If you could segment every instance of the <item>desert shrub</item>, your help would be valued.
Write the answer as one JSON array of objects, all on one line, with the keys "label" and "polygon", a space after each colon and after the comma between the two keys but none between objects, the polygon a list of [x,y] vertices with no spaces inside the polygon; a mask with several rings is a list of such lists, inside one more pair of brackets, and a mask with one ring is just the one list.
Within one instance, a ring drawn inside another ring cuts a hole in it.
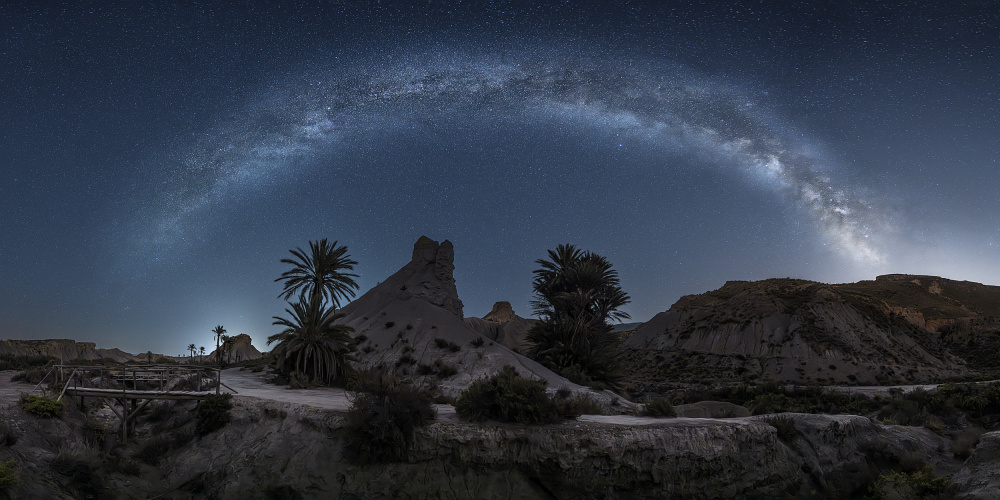
[{"label": "desert shrub", "polygon": [[9,379],[13,382],[22,381],[31,384],[39,384],[49,372],[51,368],[29,368],[15,374]]},{"label": "desert shrub", "polygon": [[647,400],[644,406],[643,415],[654,417],[676,417],[676,411],[668,398],[664,397],[654,397]]},{"label": "desert shrub", "polygon": [[173,405],[168,400],[163,402],[153,403],[147,406],[145,413],[145,418],[146,422],[161,422],[166,420],[170,417],[172,412],[171,409]]},{"label": "desert shrub", "polygon": [[0,491],[6,490],[14,485],[18,482],[19,478],[18,472],[19,472],[18,462],[12,458],[0,463]]},{"label": "desert shrub", "polygon": [[2,354],[0,357],[0,370],[26,370],[45,366],[58,361],[56,358],[39,355],[20,355]]},{"label": "desert shrub", "polygon": [[572,397],[571,394],[565,394],[561,388],[553,399],[556,404],[560,414],[567,419],[575,418],[581,415],[596,415],[603,414],[604,410],[600,403],[599,403],[589,395],[585,395],[577,397]]},{"label": "desert shrub", "polygon": [[436,373],[437,377],[442,379],[450,377],[455,375],[459,372],[456,366],[450,364],[444,363],[440,360],[436,360],[435,363]]},{"label": "desert shrub", "polygon": [[396,324],[392,321],[389,321],[384,324],[385,329],[389,329],[393,327]]},{"label": "desert shrub", "polygon": [[471,346],[478,348],[478,347],[482,347],[485,343],[485,339],[483,337],[479,337],[470,342]]},{"label": "desert shrub", "polygon": [[107,439],[109,431],[105,425],[99,421],[89,416],[85,416],[83,429],[84,431],[84,440],[91,446],[97,448],[101,448],[105,443]]},{"label": "desert shrub", "polygon": [[0,442],[3,446],[8,447],[13,446],[18,441],[18,436],[14,430],[10,426],[7,422],[0,422]]},{"label": "desert shrub", "polygon": [[427,396],[411,385],[405,383],[390,373],[376,369],[360,373],[354,388],[358,392],[349,410],[345,427],[347,432],[345,447],[347,458],[360,463],[396,462],[404,459],[412,443],[415,430],[431,421],[436,414]]},{"label": "desert shrub", "polygon": [[368,336],[364,334],[360,334],[355,337],[355,340],[357,344],[363,343],[364,342],[368,340]]},{"label": "desert shrub", "polygon": [[223,394],[221,395],[210,395],[198,403],[195,410],[196,424],[196,431],[199,436],[203,436],[209,433],[222,428],[231,421],[230,411],[232,407],[231,394]]},{"label": "desert shrub", "polygon": [[57,455],[49,463],[51,469],[61,475],[69,478],[72,487],[79,490],[84,498],[102,498],[102,491],[104,487],[103,477],[95,471],[96,466],[82,457],[62,452]]},{"label": "desert shrub", "polygon": [[783,416],[770,416],[762,419],[762,421],[770,425],[776,429],[778,439],[786,443],[791,443],[799,433],[792,418]]},{"label": "desert shrub", "polygon": [[111,455],[103,462],[108,465],[109,470],[115,472],[132,476],[139,476],[142,472],[141,467],[137,462],[129,458],[117,455]]},{"label": "desert shrub", "polygon": [[439,348],[448,350],[452,352],[458,352],[462,349],[459,345],[442,338],[435,338],[434,341],[435,345]]},{"label": "desert shrub", "polygon": [[19,401],[21,408],[28,412],[45,418],[49,418],[59,416],[62,412],[64,407],[64,403],[51,398],[37,395],[30,395],[22,392]]},{"label": "desert shrub", "polygon": [[458,368],[454,365],[450,365],[446,364],[441,366],[438,370],[437,374],[438,378],[445,378],[452,377],[458,374]]},{"label": "desert shrub", "polygon": [[981,436],[984,432],[983,429],[976,427],[971,427],[962,430],[955,436],[952,448],[955,457],[966,458],[970,456],[979,442]]},{"label": "desert shrub", "polygon": [[417,360],[414,357],[407,353],[405,353],[397,360],[396,365],[397,368],[406,365],[411,365],[416,364]]},{"label": "desert shrub", "polygon": [[171,443],[170,439],[165,436],[159,436],[153,438],[148,441],[134,453],[133,458],[138,460],[151,466],[155,466],[159,465],[161,459],[165,453],[169,450]]},{"label": "desert shrub", "polygon": [[521,377],[512,366],[507,365],[490,378],[475,381],[461,394],[456,404],[456,411],[459,416],[472,421],[498,420],[504,422],[533,423],[548,423],[562,420],[560,410],[552,398],[547,395],[545,382]]},{"label": "desert shrub", "polygon": [[883,500],[895,498],[918,499],[929,499],[948,498],[950,484],[946,479],[935,476],[930,466],[926,465],[919,470],[912,472],[893,471],[878,478],[869,488],[869,498],[876,500]]}]

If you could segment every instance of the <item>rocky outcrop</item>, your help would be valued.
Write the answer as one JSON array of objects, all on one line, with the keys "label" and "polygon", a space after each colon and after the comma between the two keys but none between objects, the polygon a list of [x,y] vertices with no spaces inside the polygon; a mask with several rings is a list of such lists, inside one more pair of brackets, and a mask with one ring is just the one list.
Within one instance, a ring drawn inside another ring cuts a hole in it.
[{"label": "rocky outcrop", "polygon": [[486,338],[492,340],[520,353],[526,352],[528,344],[525,338],[528,331],[538,321],[533,319],[526,319],[516,315],[509,302],[503,301],[495,303],[490,313],[481,318],[465,318],[465,324]]},{"label": "rocky outcrop", "polygon": [[[966,374],[964,362],[947,350],[941,338],[918,324],[916,310],[902,316],[899,302],[891,305],[871,291],[862,293],[858,285],[830,285],[802,280],[775,279],[756,282],[729,282],[718,290],[699,295],[683,297],[669,309],[642,325],[625,342],[638,386],[655,387],[655,380],[772,380],[799,383],[910,383],[934,381]],[[948,298],[935,293],[933,301]],[[931,296],[925,290],[921,296]],[[918,312],[926,318],[928,312]]]},{"label": "rocky outcrop", "polygon": [[[250,336],[246,334],[240,334],[232,337],[227,341],[232,344],[222,349],[227,363],[238,363],[244,361],[259,359],[262,357],[262,353],[252,345],[252,340]],[[216,350],[213,350],[205,359],[216,359]]]},{"label": "rocky outcrop", "polygon": [[716,401],[701,401],[693,403],[679,405],[675,407],[676,417],[693,418],[722,418],[749,417],[752,413],[745,407],[731,403]]},{"label": "rocky outcrop", "polygon": [[344,317],[340,322],[354,328],[354,335],[362,339],[355,354],[361,367],[383,366],[425,385],[435,386],[445,395],[456,396],[475,380],[493,375],[506,365],[511,365],[524,376],[545,380],[552,391],[565,387],[575,392],[583,392],[606,404],[624,398],[606,391],[596,392],[574,384],[534,361],[513,351],[498,341],[486,337],[463,321],[463,312],[453,275],[454,251],[450,241],[439,243],[422,236],[415,244],[411,261],[394,274],[340,310]]},{"label": "rocky outcrop", "polygon": [[[1,450],[4,459],[14,459],[20,480],[7,491],[14,498],[150,497],[239,499],[266,496],[288,498],[512,498],[537,499],[617,498],[853,498],[866,496],[869,483],[906,460],[920,459],[931,465],[937,475],[954,480],[959,498],[995,498],[996,472],[1000,463],[994,434],[987,434],[966,464],[952,457],[949,441],[923,428],[882,425],[860,416],[787,414],[730,419],[628,419],[628,424],[575,421],[543,426],[438,422],[419,430],[406,459],[397,463],[362,465],[344,459],[345,415],[292,404],[236,396],[230,424],[197,440],[193,439],[192,402],[179,402],[166,413],[170,430],[155,434],[153,425],[141,422],[131,444],[115,451],[113,456],[131,457],[154,439],[170,440],[151,467],[135,459],[110,459],[87,440],[87,427],[73,404],[62,419],[39,419],[13,406],[0,407],[0,416],[18,439]],[[84,475],[66,473],[68,466],[88,472]],[[776,418],[784,419],[783,433],[777,431]],[[122,472],[131,460],[135,471]],[[101,419],[92,415],[90,427]]]},{"label": "rocky outcrop", "polygon": [[501,324],[516,319],[517,317],[509,301],[501,301],[495,303],[491,311],[483,317],[484,320]]},{"label": "rocky outcrop", "polygon": [[63,362],[68,362],[74,360],[85,360],[110,359],[118,362],[133,361],[137,360],[136,356],[124,352],[117,349],[97,349],[95,343],[89,342],[78,342],[68,339],[48,339],[44,340],[6,340],[0,341],[0,354],[15,356],[47,356]]},{"label": "rocky outcrop", "polygon": [[964,463],[962,469],[952,478],[952,482],[961,493],[956,497],[964,499],[996,499],[1000,494],[1000,431],[983,434],[980,438],[979,442],[969,459]]}]

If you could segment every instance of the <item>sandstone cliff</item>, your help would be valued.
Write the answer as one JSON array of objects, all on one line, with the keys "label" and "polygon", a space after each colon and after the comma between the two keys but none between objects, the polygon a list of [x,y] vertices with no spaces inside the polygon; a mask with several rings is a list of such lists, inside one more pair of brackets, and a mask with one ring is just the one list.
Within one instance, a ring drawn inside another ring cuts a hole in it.
[{"label": "sandstone cliff", "polygon": [[[967,374],[966,362],[949,351],[946,340],[923,325],[930,319],[936,321],[965,309],[940,292],[940,277],[923,289],[889,294],[900,286],[896,278],[845,285],[830,285],[802,280],[776,279],[753,282],[729,282],[716,291],[683,297],[669,309],[639,327],[625,343],[637,387],[654,388],[658,381],[756,380],[767,379],[798,383],[864,384],[935,381]],[[913,309],[909,314],[900,314],[903,306]],[[949,309],[940,308],[943,302],[950,304]]]}]

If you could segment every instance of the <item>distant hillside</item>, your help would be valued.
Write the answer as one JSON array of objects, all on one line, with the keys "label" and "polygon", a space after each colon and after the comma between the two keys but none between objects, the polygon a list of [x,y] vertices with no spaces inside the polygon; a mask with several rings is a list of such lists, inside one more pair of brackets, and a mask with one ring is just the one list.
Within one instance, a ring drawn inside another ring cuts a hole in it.
[{"label": "distant hillside", "polygon": [[683,297],[668,310],[640,326],[625,344],[635,388],[649,389],[673,382],[753,381],[766,379],[798,383],[913,383],[987,374],[998,367],[997,354],[1000,343],[1000,287],[950,280],[934,276],[885,275],[873,281],[832,285],[796,279],[773,279],[754,282],[734,281],[707,293]]},{"label": "distant hillside", "polygon": [[48,339],[44,340],[6,340],[0,341],[0,354],[14,356],[47,356],[65,362],[76,360],[87,360],[110,359],[117,362],[134,361],[139,360],[136,356],[122,351],[116,348],[112,349],[97,349],[95,343],[89,342],[78,342],[68,339]]}]

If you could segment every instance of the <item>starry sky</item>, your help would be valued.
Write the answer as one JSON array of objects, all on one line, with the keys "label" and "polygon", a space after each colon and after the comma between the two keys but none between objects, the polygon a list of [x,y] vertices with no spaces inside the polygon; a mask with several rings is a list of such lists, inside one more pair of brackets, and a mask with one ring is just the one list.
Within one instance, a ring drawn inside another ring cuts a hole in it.
[{"label": "starry sky", "polygon": [[994,2],[754,2],[634,1],[528,2],[426,0],[367,2],[55,2],[9,1],[0,9],[0,338],[71,338],[134,352],[184,353],[189,342],[211,348],[213,326],[250,335],[261,350],[286,304],[277,297],[287,251],[324,237],[349,247],[362,293],[404,266],[419,235],[454,242],[457,285],[467,316],[484,316],[495,301],[509,300],[520,315],[530,316],[531,272],[548,249],[568,242],[608,257],[619,271],[634,321],[645,321],[684,295],[716,289],[726,281],[790,277],[843,283],[901,271],[1000,285],[1000,167],[999,8]]}]

